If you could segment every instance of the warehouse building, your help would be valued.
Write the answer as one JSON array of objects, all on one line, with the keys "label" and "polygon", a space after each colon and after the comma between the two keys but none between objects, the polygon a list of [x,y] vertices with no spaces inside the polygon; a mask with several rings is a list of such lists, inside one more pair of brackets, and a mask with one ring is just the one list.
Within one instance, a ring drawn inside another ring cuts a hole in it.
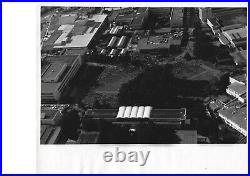
[{"label": "warehouse building", "polygon": [[144,7],[140,7],[136,10],[135,10],[132,8],[128,8],[115,11],[113,13],[111,16],[110,21],[113,22],[118,25],[126,25],[132,30],[138,30],[143,29],[144,26],[147,21],[149,13],[149,12],[148,8]]},{"label": "warehouse building", "polygon": [[66,16],[62,16],[59,21],[59,26],[53,31],[52,31],[50,35],[46,41],[44,41],[42,49],[44,51],[56,50],[61,49],[82,49],[89,46],[98,36],[100,32],[99,31],[104,28],[107,21],[107,15],[102,15],[96,14],[98,15],[92,15],[91,17],[85,16],[81,16],[81,20],[76,20],[76,15]]},{"label": "warehouse building", "polygon": [[124,44],[125,45],[127,37],[126,36],[122,36],[117,44],[117,46],[115,47],[119,48],[123,48]]},{"label": "warehouse building", "polygon": [[76,21],[77,17],[78,17],[77,14],[64,14],[66,15],[61,15],[59,19],[59,25],[72,24]]},{"label": "warehouse building", "polygon": [[111,47],[112,48],[116,42],[117,41],[117,37],[115,36],[113,36],[110,41],[108,45],[108,47]]},{"label": "warehouse building", "polygon": [[186,110],[185,108],[175,109],[153,109],[153,107],[149,106],[122,106],[118,108],[120,109],[88,109],[85,113],[85,117],[88,119],[98,120],[99,119],[103,119],[110,122],[117,124],[121,123],[131,124],[139,122],[152,122],[156,124],[159,124],[168,125],[171,127],[177,128],[181,128],[182,125],[189,124],[189,120],[187,119],[186,118]]}]

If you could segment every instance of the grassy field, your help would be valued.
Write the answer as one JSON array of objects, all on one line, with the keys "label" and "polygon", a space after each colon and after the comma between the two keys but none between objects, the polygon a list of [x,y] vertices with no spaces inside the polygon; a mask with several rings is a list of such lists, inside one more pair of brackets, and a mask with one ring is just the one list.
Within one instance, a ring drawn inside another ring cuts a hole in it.
[{"label": "grassy field", "polygon": [[194,61],[183,61],[178,63],[177,63],[173,65],[173,72],[176,77],[182,79],[193,79],[191,78],[202,73],[206,71],[205,69],[200,66],[200,64]]},{"label": "grassy field", "polygon": [[221,74],[221,72],[211,67],[206,65],[200,61],[194,60],[190,60],[192,61],[183,61],[174,65],[174,67],[173,72],[176,77],[181,79],[196,80],[205,80],[209,81],[214,80],[218,80]]},{"label": "grassy field", "polygon": [[117,96],[122,85],[123,84],[136,77],[139,73],[140,72],[134,69],[128,68],[125,69],[117,67],[107,67],[100,75],[95,86],[91,88],[91,89],[87,95],[84,99],[84,102],[90,106],[91,108],[97,99],[100,104],[104,104],[108,103],[111,108],[115,108],[119,106],[118,103],[118,98]]}]

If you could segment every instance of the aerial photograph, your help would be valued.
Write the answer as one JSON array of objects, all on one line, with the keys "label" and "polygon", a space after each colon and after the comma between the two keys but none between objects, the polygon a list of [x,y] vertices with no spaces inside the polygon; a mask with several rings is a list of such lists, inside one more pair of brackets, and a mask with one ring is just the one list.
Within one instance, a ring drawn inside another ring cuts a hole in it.
[{"label": "aerial photograph", "polygon": [[231,7],[112,7],[40,6],[40,40],[38,44],[40,48],[41,72],[41,104],[39,121],[40,125],[40,145],[63,144],[160,144],[247,144],[247,20],[247,8]]}]

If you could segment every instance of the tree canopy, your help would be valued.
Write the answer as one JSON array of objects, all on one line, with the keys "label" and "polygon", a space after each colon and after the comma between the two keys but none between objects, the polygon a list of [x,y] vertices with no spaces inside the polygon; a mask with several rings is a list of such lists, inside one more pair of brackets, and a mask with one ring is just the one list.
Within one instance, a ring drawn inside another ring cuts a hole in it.
[{"label": "tree canopy", "polygon": [[159,66],[155,65],[155,66],[147,68],[144,72],[140,74],[135,78],[127,83],[123,84],[120,90],[118,97],[120,105],[151,105],[155,107],[165,107],[172,103],[176,100],[177,96],[187,97],[188,96],[195,96],[202,97],[206,96],[209,92],[210,87],[209,82],[205,81],[195,81],[180,79],[176,78],[172,73],[172,65]]}]

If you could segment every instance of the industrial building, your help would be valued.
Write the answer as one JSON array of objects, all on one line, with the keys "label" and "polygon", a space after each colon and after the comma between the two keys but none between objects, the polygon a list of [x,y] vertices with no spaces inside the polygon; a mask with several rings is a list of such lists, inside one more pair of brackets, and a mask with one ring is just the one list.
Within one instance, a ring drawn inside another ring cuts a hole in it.
[{"label": "industrial building", "polygon": [[[80,137],[80,143],[96,143],[100,142],[100,134],[96,131],[103,131],[104,126],[108,126],[113,129],[126,129],[127,127],[136,133],[141,134],[140,124],[144,126],[149,129],[152,127],[155,128],[162,127],[161,125],[167,126],[168,128],[169,135],[173,135],[171,140],[173,140],[177,143],[184,144],[196,144],[198,139],[196,130],[184,129],[182,127],[186,128],[190,121],[186,117],[186,108],[174,109],[154,109],[150,106],[122,106],[118,109],[88,109],[85,113],[85,117],[83,121],[83,124],[96,124],[94,130],[95,131],[84,131]],[[118,134],[117,138],[114,137],[111,142],[123,143]],[[136,140],[131,143],[136,143],[141,140],[141,135],[138,135]],[[105,143],[110,143],[110,137],[109,139],[102,141]],[[129,129],[128,133],[132,132]]]},{"label": "industrial building", "polygon": [[62,137],[62,130],[60,126],[61,120],[62,122],[63,115],[61,110],[48,107],[44,106],[42,106],[41,111],[41,120],[40,139],[40,143],[43,144],[58,144],[56,143],[60,142],[60,138]]},{"label": "industrial building", "polygon": [[134,10],[131,8],[121,9],[114,12],[113,13],[111,18],[110,19],[111,23],[113,21],[115,24],[120,25],[127,25],[130,29],[134,30],[138,30],[142,29],[147,21],[149,13],[148,10],[148,8],[144,7],[140,7],[136,10]]},{"label": "industrial building", "polygon": [[123,48],[124,44],[125,45],[127,37],[126,39],[126,36],[122,36],[117,44],[117,46],[115,47],[119,48]]},{"label": "industrial building", "polygon": [[59,101],[61,96],[68,85],[69,81],[75,76],[79,69],[81,65],[81,57],[79,56],[52,56],[46,58],[47,64],[46,64],[42,67],[41,80],[41,99],[42,103],[55,102]]},{"label": "industrial building", "polygon": [[242,8],[199,8],[199,16],[202,22],[206,22],[208,25],[212,30],[215,35],[216,35],[222,31],[225,31],[231,29],[239,28],[247,25],[247,13],[246,9]]},{"label": "industrial building", "polygon": [[241,47],[243,45],[244,48],[246,46],[247,38],[247,27],[240,27],[242,28],[237,28],[229,30],[224,30],[222,33],[223,37],[224,35],[226,39],[226,42],[224,42],[220,40],[222,44],[227,45],[231,45],[233,47]]},{"label": "industrial building", "polygon": [[60,126],[43,125],[42,123],[41,127],[40,140],[40,144],[57,144],[60,140],[60,139],[62,136],[62,130]]},{"label": "industrial building", "polygon": [[127,53],[127,49],[125,48],[123,48],[120,53],[119,55],[121,55],[121,56],[126,54]]},{"label": "industrial building", "polygon": [[172,8],[170,16],[170,27],[173,28],[182,28],[183,26],[183,22],[184,8]]},{"label": "industrial building", "polygon": [[100,52],[101,55],[105,55],[107,51],[106,49],[102,49]]},{"label": "industrial building", "polygon": [[116,35],[120,33],[123,28],[123,26],[114,26],[114,28],[113,26],[109,32],[111,35]]},{"label": "industrial building", "polygon": [[170,15],[171,11],[171,7],[150,7],[149,10],[150,15],[151,14],[163,16],[166,15],[166,16]]},{"label": "industrial building", "polygon": [[246,75],[240,75],[232,77],[229,78],[230,84],[227,88],[226,91],[228,94],[236,98],[242,103],[246,103],[246,94],[247,90],[246,83]]},{"label": "industrial building", "polygon": [[247,136],[247,109],[246,104],[243,104],[237,100],[235,100],[227,104],[222,108],[219,111],[218,109],[218,114],[225,122],[227,124],[241,133],[245,136]]},{"label": "industrial building", "polygon": [[46,125],[58,125],[62,119],[62,115],[63,116],[61,111],[56,109],[50,109],[42,108],[41,111],[41,124]]},{"label": "industrial building", "polygon": [[210,105],[214,106],[213,111],[218,113],[218,116],[224,120],[226,124],[233,128],[244,135],[245,136],[247,136],[247,107],[246,100],[247,102],[246,96],[247,92],[246,91],[246,75],[236,75],[238,76],[233,76],[229,77],[229,80],[230,84],[226,90],[226,91],[229,95],[235,97],[228,102],[224,103],[220,101],[217,100],[210,103]]},{"label": "industrial building", "polygon": [[113,36],[110,41],[108,45],[108,47],[113,47],[117,40],[117,37],[115,36]]},{"label": "industrial building", "polygon": [[134,124],[140,122],[152,122],[156,124],[162,124],[167,125],[170,127],[179,128],[183,125],[188,124],[188,119],[186,119],[186,110],[185,108],[175,109],[153,109],[153,107],[149,106],[122,106],[118,108],[120,109],[88,109],[85,113],[85,118],[88,119],[97,120],[102,119],[115,124]]},{"label": "industrial building", "polygon": [[61,15],[61,17],[59,19],[59,25],[72,24],[76,21],[77,17],[78,17],[77,14],[64,14],[66,15]]},{"label": "industrial building", "polygon": [[66,15],[62,16],[59,20],[59,26],[54,30],[49,33],[51,33],[48,38],[44,43],[42,49],[43,50],[64,49],[81,49],[89,46],[93,40],[97,37],[100,30],[105,26],[107,19],[107,15],[92,15],[91,17],[85,16],[79,16],[79,18],[76,14],[74,15]]}]

